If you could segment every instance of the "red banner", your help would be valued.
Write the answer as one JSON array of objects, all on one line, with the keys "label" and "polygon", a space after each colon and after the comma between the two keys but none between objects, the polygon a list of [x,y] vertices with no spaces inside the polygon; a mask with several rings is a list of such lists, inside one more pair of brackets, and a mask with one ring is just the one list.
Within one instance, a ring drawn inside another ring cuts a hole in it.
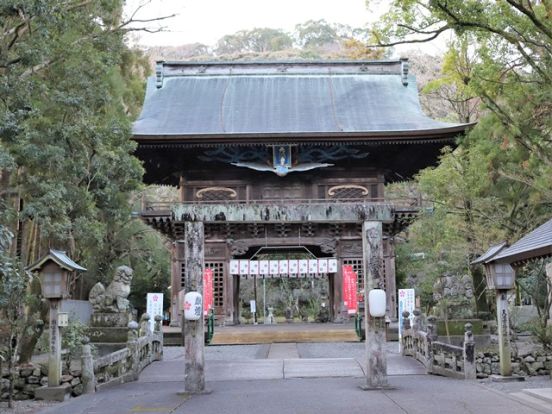
[{"label": "red banner", "polygon": [[203,274],[203,308],[204,316],[207,316],[210,310],[214,308],[214,303],[213,280],[213,270],[209,268],[205,268]]},{"label": "red banner", "polygon": [[358,305],[357,300],[357,274],[353,270],[352,265],[343,265],[342,268],[343,290],[343,294],[344,304],[348,311],[348,314],[356,314]]}]

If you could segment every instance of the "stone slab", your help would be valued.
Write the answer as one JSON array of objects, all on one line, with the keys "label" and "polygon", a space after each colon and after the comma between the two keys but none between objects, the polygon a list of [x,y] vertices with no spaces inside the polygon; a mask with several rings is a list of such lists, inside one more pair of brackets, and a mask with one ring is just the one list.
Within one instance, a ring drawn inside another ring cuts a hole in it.
[{"label": "stone slab", "polygon": [[517,375],[505,376],[495,374],[489,376],[490,380],[494,382],[520,382],[525,381],[525,377]]},{"label": "stone slab", "polygon": [[362,368],[358,362],[352,358],[332,358],[330,359],[320,358],[314,359],[288,359],[284,360],[284,379],[295,378],[310,378],[333,377],[363,377],[364,373]]},{"label": "stone slab", "polygon": [[267,358],[270,359],[286,359],[299,358],[299,355],[296,343],[275,343],[270,345],[270,347]]},{"label": "stone slab", "polygon": [[550,408],[552,408],[552,388],[538,388],[536,389],[524,389],[523,392],[533,397],[537,398],[550,404]]},{"label": "stone slab", "polygon": [[91,326],[96,327],[114,327],[127,328],[130,318],[128,313],[116,313],[98,312],[94,312],[91,316]]},{"label": "stone slab", "polygon": [[360,386],[366,382],[361,378],[319,378],[255,381],[208,381],[207,388],[213,391],[210,395],[193,396],[187,399],[182,398],[183,382],[168,382],[158,385],[148,383],[134,382],[94,394],[85,395],[40,411],[43,414],[119,414],[124,413],[223,414],[241,414],[246,413],[269,414],[297,413],[306,414],[333,414],[337,413],[358,414],[374,413],[381,414],[459,414],[474,413],[497,414],[536,414],[546,412],[542,409],[538,410],[503,393],[487,389],[475,381],[457,380],[430,375],[416,376],[409,375],[390,378],[390,385],[396,388],[391,391],[361,391]]},{"label": "stone slab", "polygon": [[241,361],[208,361],[206,364],[206,377],[208,381],[244,380],[253,380],[282,379],[283,375],[283,366],[284,364],[282,360],[245,360]]},{"label": "stone slab", "polygon": [[55,387],[48,387],[48,386],[36,388],[35,391],[35,398],[40,400],[57,401],[62,402],[69,399],[70,397],[71,388],[70,384],[65,384]]},{"label": "stone slab", "polygon": [[522,403],[539,411],[539,412],[552,414],[552,405],[538,398],[533,397],[523,392],[510,393],[509,396]]},{"label": "stone slab", "polygon": [[126,343],[128,338],[128,328],[124,327],[91,327],[88,331],[88,335],[92,343],[100,342],[101,343]]}]

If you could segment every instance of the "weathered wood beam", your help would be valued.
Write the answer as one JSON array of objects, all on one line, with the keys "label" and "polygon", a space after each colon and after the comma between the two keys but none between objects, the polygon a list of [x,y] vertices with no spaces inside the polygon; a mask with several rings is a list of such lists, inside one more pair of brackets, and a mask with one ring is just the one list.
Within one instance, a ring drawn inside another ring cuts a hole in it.
[{"label": "weathered wood beam", "polygon": [[219,222],[234,223],[298,223],[311,222],[326,223],[330,222],[339,223],[349,223],[354,222],[361,223],[365,221],[393,222],[393,205],[369,203],[364,204],[356,203],[344,204],[324,203],[292,203],[286,204],[282,203],[266,204],[177,204],[173,206],[173,216],[175,221],[194,222],[201,221],[207,223]]},{"label": "weathered wood beam", "polygon": [[[184,320],[183,329],[185,348],[185,392],[190,393],[201,393],[205,391],[204,352],[204,329],[203,316],[199,320],[195,321]],[[184,251],[185,271],[185,292],[196,291],[203,295],[204,244],[204,227],[202,222],[185,222],[185,229]]]},{"label": "weathered wood beam", "polygon": [[385,317],[371,317],[369,309],[370,305],[368,298],[370,290],[375,289],[383,288],[384,279],[383,264],[383,242],[382,223],[377,221],[364,221],[362,228],[363,239],[362,243],[363,248],[365,299],[365,321],[366,341],[365,341],[367,360],[367,385],[363,388],[370,389],[380,389],[388,387],[387,372],[387,361],[384,347],[385,343]]}]

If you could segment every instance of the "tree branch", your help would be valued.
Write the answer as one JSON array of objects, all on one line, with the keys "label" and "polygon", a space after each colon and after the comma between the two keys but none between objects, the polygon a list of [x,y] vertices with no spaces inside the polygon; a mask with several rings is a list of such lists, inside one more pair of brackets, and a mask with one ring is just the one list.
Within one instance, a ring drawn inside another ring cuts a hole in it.
[{"label": "tree branch", "polygon": [[[378,38],[378,43],[374,45],[367,45],[367,48],[371,48],[392,47],[398,45],[404,44],[425,43],[435,39],[441,34],[448,30],[452,28],[447,25],[437,29],[433,32],[426,32],[429,33],[433,33],[432,35],[427,37],[423,39],[417,39],[401,40],[389,43],[381,43]],[[419,32],[422,33],[424,32]]]},{"label": "tree branch", "polygon": [[533,10],[528,9],[521,4],[513,0],[506,0],[507,2],[519,11],[529,18],[536,28],[538,29],[549,38],[552,39],[552,31],[543,24],[537,17]]}]

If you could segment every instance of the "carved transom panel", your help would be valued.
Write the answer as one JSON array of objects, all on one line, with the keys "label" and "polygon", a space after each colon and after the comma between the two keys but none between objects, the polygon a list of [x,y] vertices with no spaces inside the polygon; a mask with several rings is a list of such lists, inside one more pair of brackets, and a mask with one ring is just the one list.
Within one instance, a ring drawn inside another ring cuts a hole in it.
[{"label": "carved transom panel", "polygon": [[234,189],[226,187],[208,187],[200,189],[196,192],[195,197],[197,200],[206,201],[216,201],[233,200],[237,199],[237,193]]},{"label": "carved transom panel", "polygon": [[328,189],[328,197],[335,199],[359,199],[368,197],[369,193],[369,189],[364,186],[353,184],[349,184],[343,185],[334,186]]}]

